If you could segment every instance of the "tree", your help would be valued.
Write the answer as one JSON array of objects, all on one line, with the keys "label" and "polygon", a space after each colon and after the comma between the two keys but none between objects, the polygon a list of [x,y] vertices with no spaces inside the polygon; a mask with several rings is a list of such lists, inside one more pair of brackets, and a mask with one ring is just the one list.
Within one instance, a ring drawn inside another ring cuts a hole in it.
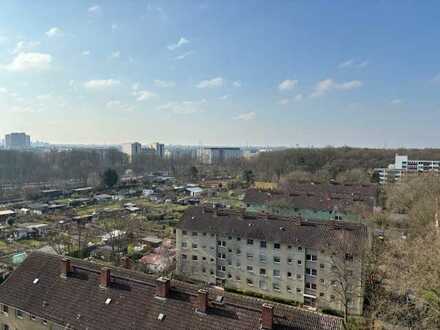
[{"label": "tree", "polygon": [[110,188],[111,188],[116,185],[119,179],[119,176],[117,172],[113,169],[109,168],[103,173],[102,178],[102,182],[105,187]]},{"label": "tree", "polygon": [[198,168],[195,166],[191,166],[190,169],[190,176],[192,180],[196,180],[198,178],[199,172]]},{"label": "tree", "polygon": [[253,184],[255,180],[255,176],[252,170],[248,169],[244,169],[242,173],[242,178],[245,182],[248,187]]}]

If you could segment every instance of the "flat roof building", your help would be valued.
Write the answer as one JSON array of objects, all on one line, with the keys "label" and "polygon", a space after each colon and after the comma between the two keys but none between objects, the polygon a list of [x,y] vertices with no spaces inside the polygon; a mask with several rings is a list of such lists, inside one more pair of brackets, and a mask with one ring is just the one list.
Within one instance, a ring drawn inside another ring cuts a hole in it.
[{"label": "flat roof building", "polygon": [[24,133],[17,133],[16,132],[5,135],[5,148],[8,149],[20,149],[29,148],[31,145],[30,140],[30,136]]}]

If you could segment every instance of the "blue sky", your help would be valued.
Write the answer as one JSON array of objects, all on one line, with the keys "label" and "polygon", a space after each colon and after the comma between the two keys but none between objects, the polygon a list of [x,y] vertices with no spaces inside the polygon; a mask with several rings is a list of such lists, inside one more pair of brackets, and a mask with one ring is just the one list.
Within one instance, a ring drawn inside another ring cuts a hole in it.
[{"label": "blue sky", "polygon": [[59,143],[119,143],[136,140],[145,143],[156,141],[175,144],[325,146],[325,145],[439,147],[440,91],[440,5],[438,1],[182,1],[1,1],[0,8],[0,135],[13,131],[27,131],[35,139]]}]

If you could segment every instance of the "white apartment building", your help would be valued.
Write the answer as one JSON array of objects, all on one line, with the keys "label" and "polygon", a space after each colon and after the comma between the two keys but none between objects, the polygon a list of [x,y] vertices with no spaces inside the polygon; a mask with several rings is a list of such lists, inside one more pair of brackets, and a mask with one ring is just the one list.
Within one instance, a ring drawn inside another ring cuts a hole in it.
[{"label": "white apartment building", "polygon": [[386,168],[381,168],[375,169],[379,176],[379,182],[382,184],[399,181],[402,176],[409,174],[436,173],[438,173],[440,168],[440,160],[410,160],[407,155],[401,155],[395,154],[395,163],[390,165]]},{"label": "white apartment building", "polygon": [[135,157],[141,153],[141,149],[142,147],[140,143],[136,142],[131,142],[133,143],[126,143],[121,145],[121,151],[126,154],[128,155],[130,163],[132,161],[134,157]]},{"label": "white apartment building", "polygon": [[198,150],[198,158],[202,163],[207,164],[214,164],[223,162],[232,159],[237,159],[242,157],[242,152],[240,148],[236,147],[206,147]]},{"label": "white apartment building", "polygon": [[239,212],[194,207],[187,210],[182,221],[176,230],[177,260],[177,273],[202,282],[218,285],[244,293],[251,292],[262,296],[297,302],[311,307],[339,311],[343,309],[340,288],[340,278],[336,274],[340,267],[334,256],[339,254],[332,248],[341,243],[341,238],[348,238],[351,247],[349,251],[344,251],[342,260],[350,282],[344,284],[351,289],[349,308],[352,314],[361,314],[363,305],[362,290],[362,261],[361,248],[367,241],[367,233],[365,225],[327,223],[296,220],[277,217],[263,218],[249,215]]}]

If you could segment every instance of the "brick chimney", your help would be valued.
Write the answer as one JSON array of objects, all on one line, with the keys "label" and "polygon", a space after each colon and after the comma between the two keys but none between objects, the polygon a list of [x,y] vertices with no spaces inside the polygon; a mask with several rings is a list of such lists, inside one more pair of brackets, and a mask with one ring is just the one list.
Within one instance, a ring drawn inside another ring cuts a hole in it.
[{"label": "brick chimney", "polygon": [[111,280],[111,271],[109,268],[105,267],[103,268],[102,268],[100,276],[100,287],[102,288],[106,288],[110,286]]},{"label": "brick chimney", "polygon": [[61,277],[65,278],[69,277],[68,276],[71,272],[72,271],[71,264],[70,260],[66,258],[63,258],[61,261]]},{"label": "brick chimney", "polygon": [[203,289],[199,289],[198,291],[197,302],[196,311],[200,313],[206,314],[208,309],[208,291]]},{"label": "brick chimney", "polygon": [[159,277],[156,281],[156,297],[158,298],[165,299],[169,297],[170,287],[170,279],[169,279],[165,277]]},{"label": "brick chimney", "polygon": [[265,303],[262,306],[261,326],[262,329],[268,330],[272,330],[273,328],[273,305],[272,305]]}]

